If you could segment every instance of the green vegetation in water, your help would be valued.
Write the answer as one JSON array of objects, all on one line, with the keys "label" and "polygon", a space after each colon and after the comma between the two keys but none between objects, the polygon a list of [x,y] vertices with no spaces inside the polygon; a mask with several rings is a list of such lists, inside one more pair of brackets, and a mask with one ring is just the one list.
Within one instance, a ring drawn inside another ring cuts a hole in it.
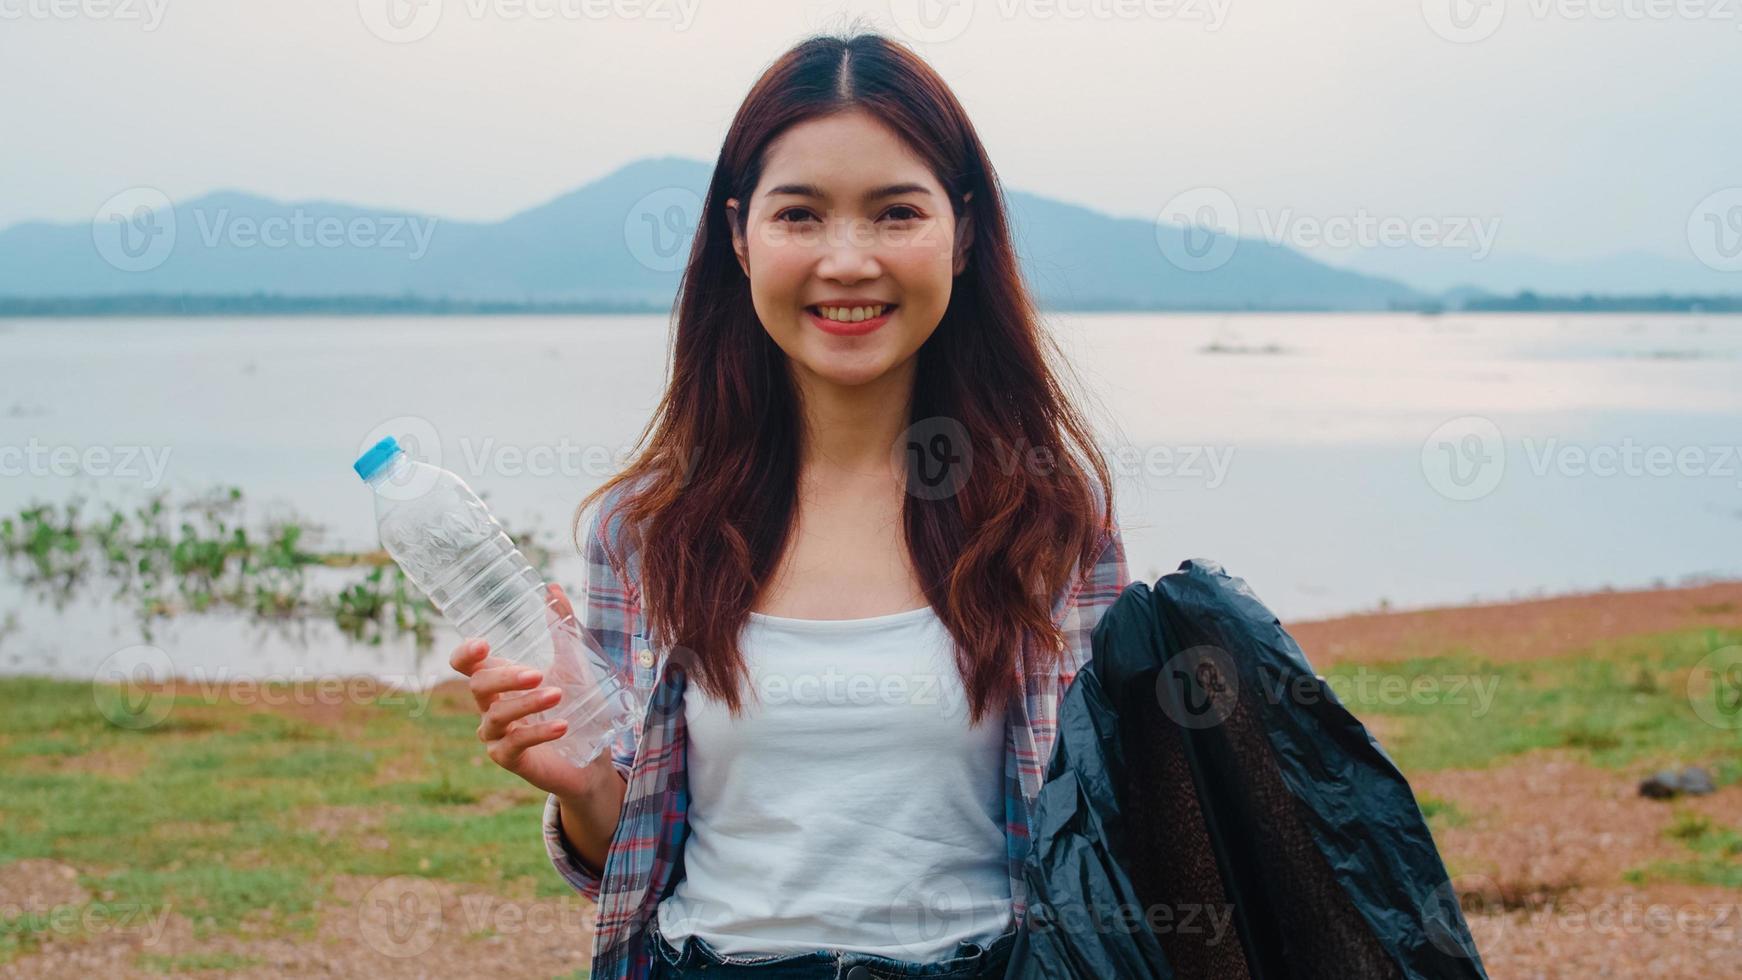
[{"label": "green vegetation in water", "polygon": [[[20,580],[28,593],[60,610],[76,599],[84,585],[103,584],[115,598],[134,602],[143,639],[151,641],[153,621],[193,613],[238,611],[262,621],[330,619],[349,637],[378,645],[386,637],[411,636],[421,650],[432,644],[435,609],[384,551],[323,551],[313,547],[321,530],[295,517],[274,518],[253,529],[248,524],[241,488],[227,486],[172,506],[163,492],[128,510],[108,504],[102,515],[87,515],[82,497],[60,505],[37,503],[0,519],[0,566]],[[309,574],[310,569],[363,569],[352,581],[331,592]],[[527,535],[510,535],[536,566],[547,566],[551,551]]]}]

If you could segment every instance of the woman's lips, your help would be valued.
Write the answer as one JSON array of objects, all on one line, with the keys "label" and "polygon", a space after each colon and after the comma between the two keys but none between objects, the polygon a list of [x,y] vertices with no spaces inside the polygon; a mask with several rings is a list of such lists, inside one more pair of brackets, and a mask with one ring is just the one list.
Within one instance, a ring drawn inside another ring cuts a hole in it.
[{"label": "woman's lips", "polygon": [[814,326],[828,333],[840,336],[857,336],[867,334],[883,326],[899,307],[895,305],[886,305],[884,312],[879,316],[856,322],[847,322],[830,320],[820,316],[815,310],[808,308],[804,311]]}]

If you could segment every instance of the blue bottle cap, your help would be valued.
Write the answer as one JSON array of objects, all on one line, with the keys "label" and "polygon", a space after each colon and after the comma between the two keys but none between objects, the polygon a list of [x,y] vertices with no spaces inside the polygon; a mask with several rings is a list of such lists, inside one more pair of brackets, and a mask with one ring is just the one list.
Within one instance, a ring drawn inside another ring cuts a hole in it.
[{"label": "blue bottle cap", "polygon": [[354,462],[353,467],[359,476],[366,481],[370,479],[384,467],[401,450],[394,436],[386,436],[364,453]]}]

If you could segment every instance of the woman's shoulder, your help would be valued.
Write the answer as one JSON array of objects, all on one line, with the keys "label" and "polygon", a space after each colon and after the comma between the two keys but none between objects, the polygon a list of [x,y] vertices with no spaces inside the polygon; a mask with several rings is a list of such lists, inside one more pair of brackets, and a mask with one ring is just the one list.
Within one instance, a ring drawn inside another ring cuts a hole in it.
[{"label": "woman's shoulder", "polygon": [[1116,513],[1107,512],[1101,499],[1097,497],[1095,512],[1093,556],[1088,564],[1079,566],[1077,573],[1069,584],[1070,606],[1105,607],[1113,602],[1128,582],[1129,572],[1123,540]]},{"label": "woman's shoulder", "polygon": [[619,483],[610,487],[595,500],[585,521],[586,532],[580,548],[596,581],[606,581],[632,601],[638,594],[638,549],[635,544],[637,536],[630,533],[622,506],[636,489],[627,483]]}]

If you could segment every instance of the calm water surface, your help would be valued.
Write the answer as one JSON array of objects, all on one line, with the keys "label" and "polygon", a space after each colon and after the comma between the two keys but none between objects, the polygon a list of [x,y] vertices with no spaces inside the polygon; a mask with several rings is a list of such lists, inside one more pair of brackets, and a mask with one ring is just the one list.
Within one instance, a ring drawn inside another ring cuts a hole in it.
[{"label": "calm water surface", "polygon": [[[1287,621],[1351,611],[1492,599],[1742,573],[1742,321],[1741,317],[1069,314],[1048,319],[1086,391],[1116,483],[1133,577],[1152,579],[1191,557],[1213,558],[1243,578]],[[616,467],[655,405],[666,368],[667,320],[657,317],[187,319],[0,321],[0,448],[0,511],[77,496],[128,505],[161,486],[176,500],[223,483],[244,488],[251,518],[296,512],[320,526],[328,547],[374,546],[370,496],[349,465],[377,429],[416,437],[421,451],[462,474],[510,524],[563,546],[576,502]],[[448,632],[421,658],[409,644],[353,644],[324,622],[271,630],[224,616],[189,616],[163,626],[154,638],[181,671],[212,677],[361,671],[422,681],[447,675]],[[140,637],[129,610],[96,595],[72,597],[58,609],[0,575],[0,607],[14,617],[0,637],[0,671],[82,676]],[[141,453],[125,472],[60,476],[22,454],[61,446]],[[580,562],[563,558],[549,572],[573,592],[585,586]]]}]

